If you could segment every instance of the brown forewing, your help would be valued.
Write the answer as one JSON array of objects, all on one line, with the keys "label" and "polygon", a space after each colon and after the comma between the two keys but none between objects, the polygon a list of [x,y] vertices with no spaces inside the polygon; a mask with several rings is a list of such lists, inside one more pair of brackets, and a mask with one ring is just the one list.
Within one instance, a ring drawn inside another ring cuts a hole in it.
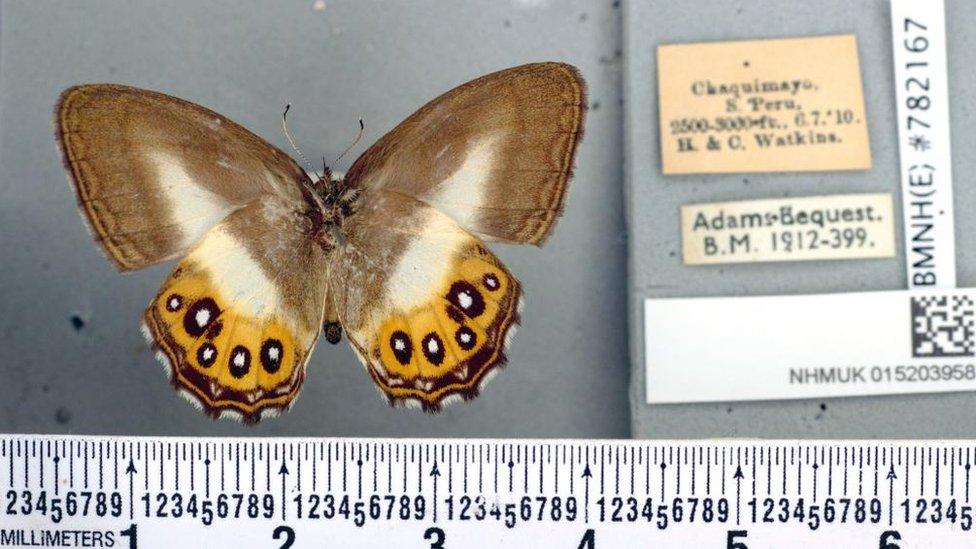
[{"label": "brown forewing", "polygon": [[[201,106],[163,94],[122,85],[94,84],[74,87],[63,92],[56,107],[56,130],[63,157],[76,191],[78,202],[97,238],[114,263],[122,270],[137,269],[174,257],[188,250],[204,229],[200,221],[216,220],[254,199],[272,192],[300,205],[300,181],[307,176],[286,154],[223,116]],[[160,176],[158,158],[174,160],[192,185],[184,194],[207,193],[215,199],[194,201],[191,211],[176,211],[171,195],[176,183]]]},{"label": "brown forewing", "polygon": [[[548,235],[562,210],[576,150],[582,134],[586,105],[585,83],[573,66],[559,63],[535,63],[512,68],[484,76],[456,88],[429,102],[378,141],[355,162],[346,175],[347,181],[367,189],[393,189],[413,196],[443,210],[453,210],[462,214],[453,216],[464,228],[487,239],[521,243],[541,244]],[[439,203],[445,192],[443,186],[463,165],[473,146],[486,139],[494,139],[481,194],[477,197],[458,200],[455,196],[449,204]]]}]

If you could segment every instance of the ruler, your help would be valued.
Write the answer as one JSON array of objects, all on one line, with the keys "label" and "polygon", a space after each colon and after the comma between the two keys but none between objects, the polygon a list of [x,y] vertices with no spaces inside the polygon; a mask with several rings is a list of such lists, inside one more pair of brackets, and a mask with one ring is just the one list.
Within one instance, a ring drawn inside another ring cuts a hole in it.
[{"label": "ruler", "polygon": [[976,458],[976,443],[735,441],[694,442],[473,440],[125,438],[0,435],[0,547],[233,547],[237,548],[364,547],[432,548],[510,547],[557,548],[660,547],[715,547],[736,549],[842,546],[872,548],[959,547],[976,545],[976,488],[970,469]]}]

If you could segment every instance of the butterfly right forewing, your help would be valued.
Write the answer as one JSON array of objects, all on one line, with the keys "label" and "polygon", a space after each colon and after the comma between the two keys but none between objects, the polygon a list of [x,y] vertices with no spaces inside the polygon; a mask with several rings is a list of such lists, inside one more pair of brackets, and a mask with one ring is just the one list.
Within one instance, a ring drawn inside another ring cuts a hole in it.
[{"label": "butterfly right forewing", "polygon": [[464,229],[484,239],[515,243],[542,244],[561,215],[576,153],[582,135],[586,110],[586,86],[578,71],[570,65],[550,62],[529,64],[492,73],[462,85],[430,101],[380,139],[353,164],[345,176],[350,184],[368,190],[385,189],[407,194],[447,214]]}]

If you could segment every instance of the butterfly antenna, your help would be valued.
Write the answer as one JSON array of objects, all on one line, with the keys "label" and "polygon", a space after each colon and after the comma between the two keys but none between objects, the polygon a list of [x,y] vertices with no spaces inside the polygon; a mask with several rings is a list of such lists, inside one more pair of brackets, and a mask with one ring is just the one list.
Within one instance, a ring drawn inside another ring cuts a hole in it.
[{"label": "butterfly antenna", "polygon": [[315,174],[318,180],[322,177],[312,168],[311,164],[297,145],[294,140],[287,126],[287,115],[290,109],[290,104],[286,104],[282,117],[282,124],[284,133],[291,146],[303,162],[308,170]]},{"label": "butterfly antenna", "polygon": [[360,128],[357,136],[353,142],[340,154],[336,158],[333,163],[333,165],[337,164],[342,157],[349,152],[352,148],[356,146],[363,136],[365,127],[364,122],[362,118],[360,118],[359,121]]}]

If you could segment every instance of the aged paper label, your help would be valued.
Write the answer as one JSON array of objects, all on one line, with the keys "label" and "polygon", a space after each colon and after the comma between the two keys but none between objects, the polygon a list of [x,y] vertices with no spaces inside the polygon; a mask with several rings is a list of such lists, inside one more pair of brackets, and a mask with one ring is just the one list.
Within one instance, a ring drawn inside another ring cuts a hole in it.
[{"label": "aged paper label", "polygon": [[870,168],[871,160],[856,40],[854,34],[803,38],[663,45],[657,49],[662,164],[664,174],[849,170]]},{"label": "aged paper label", "polygon": [[891,194],[885,193],[873,194],[852,194],[797,198],[788,198],[687,205],[681,207],[682,250],[684,264],[691,265],[755,262],[870,258],[886,258],[895,256],[894,214]]}]

